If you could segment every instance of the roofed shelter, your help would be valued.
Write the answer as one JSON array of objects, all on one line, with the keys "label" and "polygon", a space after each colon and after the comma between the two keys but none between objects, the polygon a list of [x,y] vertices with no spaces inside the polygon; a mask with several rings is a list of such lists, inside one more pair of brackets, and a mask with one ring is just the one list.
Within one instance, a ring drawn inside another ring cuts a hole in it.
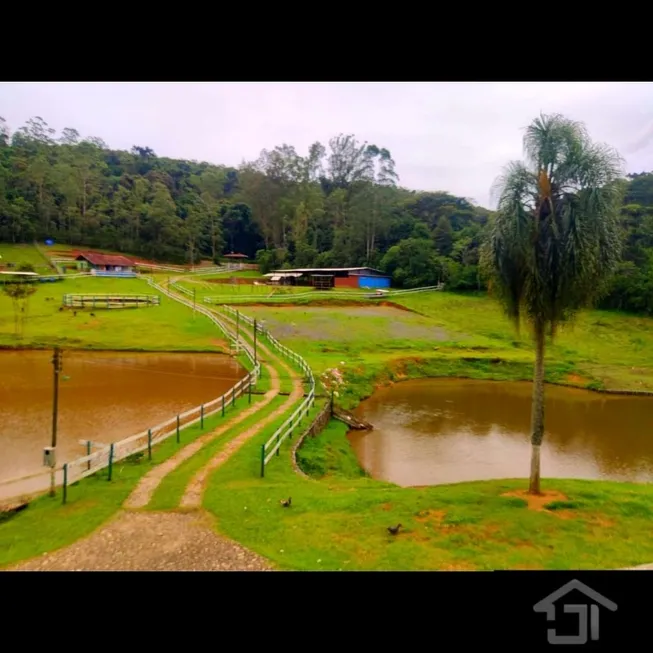
[{"label": "roofed shelter", "polygon": [[231,253],[223,255],[223,259],[224,258],[231,260],[245,260],[248,258],[247,255],[241,253],[237,253],[231,252]]},{"label": "roofed shelter", "polygon": [[126,277],[135,277],[136,273],[134,272],[135,262],[125,256],[119,255],[108,255],[91,252],[81,252],[74,258],[78,263],[79,268],[85,270],[90,270],[91,274],[97,276]]},{"label": "roofed shelter", "polygon": [[320,289],[334,288],[390,288],[390,277],[376,269],[368,267],[349,267],[347,268],[302,268],[286,270],[275,270],[268,276],[287,275],[291,274],[296,275],[295,282],[299,285],[310,285]]}]

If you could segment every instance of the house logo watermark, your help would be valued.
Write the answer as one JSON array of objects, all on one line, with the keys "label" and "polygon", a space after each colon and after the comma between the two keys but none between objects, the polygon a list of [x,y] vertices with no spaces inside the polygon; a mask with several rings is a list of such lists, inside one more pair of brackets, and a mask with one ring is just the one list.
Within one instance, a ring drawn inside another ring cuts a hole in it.
[{"label": "house logo watermark", "polygon": [[617,610],[617,605],[612,601],[608,599],[578,580],[574,579],[534,605],[534,612],[545,613],[549,622],[555,621],[556,615],[556,603],[571,591],[576,590],[587,596],[587,602],[582,604],[576,603],[560,603],[559,605],[564,613],[578,614],[578,635],[557,635],[555,628],[549,628],[547,632],[548,643],[554,645],[580,645],[585,644],[590,640],[595,641],[599,640],[599,609],[603,607],[613,612]]}]

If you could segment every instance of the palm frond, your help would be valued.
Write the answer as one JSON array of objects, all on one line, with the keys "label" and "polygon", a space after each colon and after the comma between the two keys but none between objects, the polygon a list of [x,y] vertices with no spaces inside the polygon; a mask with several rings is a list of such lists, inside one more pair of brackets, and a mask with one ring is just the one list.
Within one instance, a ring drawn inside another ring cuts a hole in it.
[{"label": "palm frond", "polygon": [[493,291],[501,300],[507,313],[515,320],[524,310],[532,322],[547,325],[553,336],[558,324],[573,318],[578,309],[594,301],[619,261],[622,241],[618,215],[623,192],[622,173],[623,161],[615,150],[605,145],[592,143],[583,125],[557,114],[539,116],[527,129],[524,138],[525,163],[510,162],[493,185],[493,193],[498,199],[498,211],[487,242],[486,267],[492,271]]}]

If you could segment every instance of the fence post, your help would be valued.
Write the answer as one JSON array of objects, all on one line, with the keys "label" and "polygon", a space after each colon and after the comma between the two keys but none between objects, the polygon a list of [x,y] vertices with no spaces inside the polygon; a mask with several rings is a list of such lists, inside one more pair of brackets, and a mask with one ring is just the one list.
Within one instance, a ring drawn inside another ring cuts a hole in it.
[{"label": "fence post", "polygon": [[289,422],[289,440],[293,439],[292,438],[292,431],[293,425],[292,418]]},{"label": "fence post", "polygon": [[179,415],[177,415],[176,422],[176,442],[179,443],[180,441],[180,420]]},{"label": "fence post", "polygon": [[277,445],[276,455],[279,456],[280,454],[280,443],[281,439],[280,436],[280,432],[277,436]]},{"label": "fence post", "polygon": [[223,393],[222,400],[222,415],[224,418],[225,412],[225,397]]},{"label": "fence post", "polygon": [[112,477],[113,458],[114,454],[114,443],[111,443],[110,448],[109,456],[108,473],[108,480],[111,481]]},{"label": "fence post", "polygon": [[66,504],[67,498],[67,494],[68,472],[68,464],[66,463],[63,467],[63,504]]},{"label": "fence post", "polygon": [[256,365],[257,359],[257,321],[255,317],[253,325],[253,333],[254,355],[254,362]]},{"label": "fence post", "polygon": [[265,473],[265,444],[261,444],[261,477],[264,477]]},{"label": "fence post", "polygon": [[235,407],[235,397],[236,399],[235,392],[235,385],[234,388],[232,390],[232,407]]},{"label": "fence post", "polygon": [[151,460],[152,458],[152,433],[151,429],[148,429],[148,459]]},{"label": "fence post", "polygon": [[204,424],[204,408],[203,403],[200,408],[200,425],[203,430]]},{"label": "fence post", "polygon": [[251,404],[252,398],[252,384],[251,373],[249,378],[248,393],[248,403]]},{"label": "fence post", "polygon": [[[91,455],[91,451],[92,443],[90,440],[87,440],[87,456],[89,456]],[[87,469],[90,470],[91,468],[91,463],[90,458],[87,463]]]}]

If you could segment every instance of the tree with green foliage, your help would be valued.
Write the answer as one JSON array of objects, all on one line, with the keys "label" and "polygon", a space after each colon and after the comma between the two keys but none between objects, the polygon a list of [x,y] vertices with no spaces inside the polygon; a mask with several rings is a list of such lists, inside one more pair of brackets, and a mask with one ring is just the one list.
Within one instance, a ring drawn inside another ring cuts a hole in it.
[{"label": "tree with green foliage", "polygon": [[24,332],[24,325],[28,315],[29,299],[37,290],[36,286],[32,283],[24,282],[18,282],[14,283],[7,283],[3,284],[2,289],[4,294],[11,299],[14,313],[14,326],[15,334],[20,340]]},{"label": "tree with green foliage", "polygon": [[624,187],[621,177],[621,159],[615,150],[591,141],[583,125],[559,115],[541,115],[527,128],[524,140],[525,162],[511,162],[497,181],[498,207],[483,254],[484,265],[490,279],[491,290],[501,300],[506,312],[518,328],[522,315],[526,316],[532,326],[535,345],[535,358],[531,426],[532,449],[529,494],[540,494],[540,450],[544,434],[544,363],[546,334],[553,338],[559,325],[573,318],[578,309],[593,304],[620,262],[621,242],[619,213]]}]

